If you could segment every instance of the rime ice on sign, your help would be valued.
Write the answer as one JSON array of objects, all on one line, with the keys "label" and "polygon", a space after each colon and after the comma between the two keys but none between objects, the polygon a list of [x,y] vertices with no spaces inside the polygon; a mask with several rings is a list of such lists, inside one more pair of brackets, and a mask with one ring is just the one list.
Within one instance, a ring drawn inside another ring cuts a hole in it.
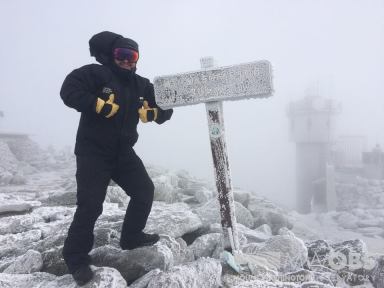
[{"label": "rime ice on sign", "polygon": [[168,108],[196,104],[204,102],[233,100],[237,100],[249,98],[261,98],[270,96],[272,93],[271,64],[267,61],[258,61],[238,65],[206,70],[160,77],[156,77],[154,81],[156,99],[156,103],[162,108]]},{"label": "rime ice on sign", "polygon": [[214,69],[206,69],[213,65],[214,61],[212,58],[202,58],[201,65],[205,70],[195,72],[159,77],[155,78],[154,83],[156,102],[160,107],[164,109],[201,103],[206,103],[209,135],[214,166],[216,184],[220,206],[221,223],[223,230],[225,248],[230,248],[235,251],[240,251],[237,229],[233,194],[230,173],[230,167],[226,147],[224,121],[221,101],[230,100],[239,100],[247,98],[261,98],[270,96],[273,91],[272,87],[271,66],[268,61],[262,61],[254,62],[233,66]]}]

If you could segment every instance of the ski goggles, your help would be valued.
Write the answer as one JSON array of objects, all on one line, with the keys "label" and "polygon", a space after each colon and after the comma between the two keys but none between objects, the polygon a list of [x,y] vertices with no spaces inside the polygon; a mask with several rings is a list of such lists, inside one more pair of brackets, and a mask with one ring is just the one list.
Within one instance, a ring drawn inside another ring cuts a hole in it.
[{"label": "ski goggles", "polygon": [[115,48],[113,52],[114,59],[119,60],[117,61],[122,61],[126,60],[131,63],[135,63],[138,61],[139,57],[139,53],[136,51],[132,49],[128,48]]}]

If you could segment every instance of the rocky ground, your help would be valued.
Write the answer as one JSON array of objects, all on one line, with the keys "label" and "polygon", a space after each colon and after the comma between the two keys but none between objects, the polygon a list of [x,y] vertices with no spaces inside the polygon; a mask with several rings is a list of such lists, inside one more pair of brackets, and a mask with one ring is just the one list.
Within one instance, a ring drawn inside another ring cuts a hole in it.
[{"label": "rocky ground", "polygon": [[[112,183],[109,187],[102,216],[98,219],[95,230],[95,245],[91,252],[92,266],[96,276],[86,287],[131,287],[135,288],[174,287],[237,287],[290,287],[294,288],[337,287],[384,287],[384,248],[382,244],[383,215],[378,208],[359,207],[353,210],[303,216],[281,208],[264,198],[245,191],[235,189],[236,213],[242,253],[235,255],[236,263],[241,264],[242,272],[237,274],[224,260],[218,203],[211,184],[193,177],[184,171],[172,171],[147,165],[148,171],[155,184],[155,201],[145,231],[161,234],[161,240],[153,246],[124,251],[119,248],[118,241],[122,222],[129,199],[121,189]],[[0,287],[77,287],[64,264],[61,254],[63,243],[75,209],[76,191],[74,159],[70,152],[62,152],[34,150],[33,160],[21,158],[30,149],[37,149],[32,145],[26,145],[25,152],[18,152],[12,144],[0,141],[0,234]],[[375,189],[377,195],[383,190]]]}]

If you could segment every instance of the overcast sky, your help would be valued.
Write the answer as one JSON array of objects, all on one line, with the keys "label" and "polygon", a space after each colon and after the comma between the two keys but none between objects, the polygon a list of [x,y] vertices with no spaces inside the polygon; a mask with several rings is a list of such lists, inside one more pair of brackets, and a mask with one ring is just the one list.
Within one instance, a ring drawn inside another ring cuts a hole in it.
[{"label": "overcast sky", "polygon": [[[309,89],[317,89],[322,96],[332,98],[343,106],[338,122],[341,134],[366,135],[368,146],[384,142],[384,95],[383,91],[384,59],[384,1],[380,0],[195,0],[191,1],[173,0],[110,1],[92,0],[42,1],[0,0],[0,67],[1,78],[0,108],[6,116],[0,120],[0,131],[28,132],[43,146],[51,144],[60,147],[74,144],[79,114],[64,105],[58,95],[64,77],[74,69],[95,61],[89,56],[88,41],[93,34],[106,30],[112,31],[134,39],[139,43],[141,55],[137,73],[152,80],[156,76],[196,70],[200,68],[199,58],[213,55],[219,66],[223,66],[265,59],[272,63],[275,93],[271,98],[224,103],[224,117],[233,184],[263,194],[287,204],[292,203],[294,192],[294,144],[288,141],[289,124],[286,115],[286,105],[290,101],[302,98]],[[171,121],[161,126],[150,124],[139,126],[140,139],[135,148],[144,161],[172,169],[185,169],[195,176],[212,179],[213,175],[205,108],[204,103],[191,107],[176,108]]]}]

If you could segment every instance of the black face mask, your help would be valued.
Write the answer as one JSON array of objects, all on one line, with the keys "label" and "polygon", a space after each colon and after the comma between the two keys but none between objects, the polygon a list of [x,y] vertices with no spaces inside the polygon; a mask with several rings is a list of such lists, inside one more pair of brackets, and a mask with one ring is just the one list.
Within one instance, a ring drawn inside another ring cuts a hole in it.
[{"label": "black face mask", "polygon": [[112,60],[111,62],[110,60],[110,65],[111,70],[119,76],[125,79],[128,79],[134,75],[136,71],[136,67],[133,68],[129,70],[130,69],[126,69],[122,68],[119,66]]}]

